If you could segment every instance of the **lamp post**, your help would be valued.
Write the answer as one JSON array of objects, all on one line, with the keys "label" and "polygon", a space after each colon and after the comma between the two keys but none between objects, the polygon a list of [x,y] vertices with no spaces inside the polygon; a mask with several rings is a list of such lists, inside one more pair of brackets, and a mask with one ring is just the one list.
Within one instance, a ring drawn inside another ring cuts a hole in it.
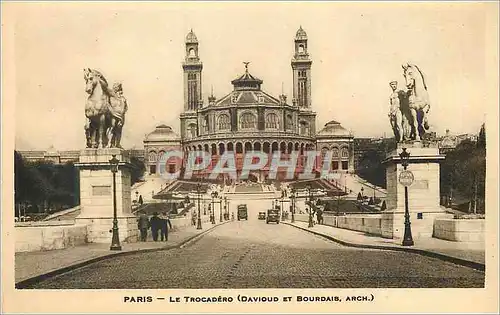
[{"label": "lamp post", "polygon": [[222,196],[220,196],[219,199],[219,206],[220,216],[219,220],[220,218],[220,223],[224,222],[223,221],[222,205]]},{"label": "lamp post", "polygon": [[[404,236],[402,244],[404,246],[413,246],[414,244],[412,237],[410,218],[408,202],[408,187],[413,181],[413,176],[411,172],[407,170],[409,162],[410,153],[406,151],[406,148],[402,148],[402,152],[399,154],[401,159],[401,163],[404,169],[400,176],[400,182],[404,183],[405,195],[405,217],[404,226],[405,224]],[[412,179],[408,182],[402,182],[403,174],[409,174],[408,178]]]},{"label": "lamp post", "polygon": [[364,200],[364,187],[361,187],[361,195],[362,199],[361,202],[365,201]]},{"label": "lamp post", "polygon": [[217,196],[217,192],[213,191],[211,194],[212,199],[211,212],[211,218],[212,224],[215,224],[215,208],[214,203],[215,199]]},{"label": "lamp post", "polygon": [[296,194],[295,190],[292,190],[291,194],[292,202],[292,210],[291,219],[291,223],[294,223],[295,221],[295,216],[294,218],[295,210],[295,202]]},{"label": "lamp post", "polygon": [[201,184],[199,182],[197,185],[198,204],[198,208],[197,225],[197,230],[201,230],[202,228],[201,215],[201,211],[200,206],[201,208],[200,201],[200,189]]},{"label": "lamp post", "polygon": [[312,200],[311,187],[309,184],[307,187],[309,203],[309,218],[308,227],[311,228],[313,227],[312,212]]},{"label": "lamp post", "polygon": [[229,218],[228,213],[227,202],[227,198],[228,197],[224,196],[224,211],[225,219],[228,220]]},{"label": "lamp post", "polygon": [[122,250],[120,243],[118,229],[117,211],[116,192],[116,174],[118,170],[118,165],[119,161],[116,157],[116,155],[112,155],[112,159],[108,160],[111,166],[111,171],[113,175],[113,219],[112,238],[110,250]]}]

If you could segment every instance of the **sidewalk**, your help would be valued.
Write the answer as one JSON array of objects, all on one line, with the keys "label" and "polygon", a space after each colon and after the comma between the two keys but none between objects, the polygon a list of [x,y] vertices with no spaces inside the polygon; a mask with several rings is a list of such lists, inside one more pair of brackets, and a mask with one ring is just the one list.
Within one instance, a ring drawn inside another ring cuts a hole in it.
[{"label": "sidewalk", "polygon": [[324,236],[335,241],[347,246],[393,250],[398,250],[418,253],[426,255],[479,269],[484,270],[485,258],[485,244],[482,242],[455,242],[433,238],[419,239],[414,241],[414,246],[408,247],[401,246],[401,240],[388,239],[362,232],[343,229],[325,225],[320,225],[316,224],[313,228],[308,228],[308,222],[299,222],[291,223],[286,220],[285,224],[291,225],[318,235]]},{"label": "sidewalk", "polygon": [[151,231],[148,231],[148,242],[125,243],[121,243],[122,251],[113,251],[109,250],[110,244],[98,244],[94,243],[57,250],[29,252],[21,252],[15,254],[15,280],[16,284],[22,281],[28,282],[35,277],[42,277],[47,274],[58,273],[67,269],[69,270],[96,261],[112,256],[128,254],[141,251],[152,251],[179,247],[192,240],[215,227],[231,221],[215,224],[205,223],[202,230],[197,230],[195,226],[190,226],[184,229],[170,232],[168,242],[155,242],[152,240]]}]

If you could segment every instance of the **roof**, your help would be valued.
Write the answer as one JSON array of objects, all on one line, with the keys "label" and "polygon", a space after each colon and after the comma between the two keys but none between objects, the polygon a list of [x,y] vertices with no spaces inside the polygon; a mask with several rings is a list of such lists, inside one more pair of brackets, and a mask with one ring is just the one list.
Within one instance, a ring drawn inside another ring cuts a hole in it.
[{"label": "roof", "polygon": [[248,68],[248,63],[245,63],[245,73],[237,78],[231,81],[235,89],[230,93],[219,99],[211,106],[247,105],[279,105],[283,103],[280,100],[261,90],[261,85],[264,81],[249,73]]},{"label": "roof", "polygon": [[300,28],[297,30],[295,40],[307,40],[307,35],[305,31],[303,29],[301,25]]},{"label": "roof", "polygon": [[180,140],[180,137],[173,131],[171,127],[163,124],[161,124],[155,128],[155,130],[147,135],[146,136],[144,141],[146,142],[151,141],[175,141]]},{"label": "roof", "polygon": [[59,151],[56,150],[52,144],[46,151],[44,154],[46,156],[60,156],[60,155]]},{"label": "roof", "polygon": [[260,90],[254,91],[247,91],[233,91],[220,99],[212,106],[245,105],[258,104],[267,105],[280,105],[280,101],[274,97],[265,92]]},{"label": "roof", "polygon": [[352,135],[348,130],[343,127],[342,127],[340,123],[334,120],[331,121],[325,124],[324,128],[317,132],[316,136],[319,137],[323,136],[324,137],[332,136],[333,137],[351,137]]},{"label": "roof", "polygon": [[235,90],[260,90],[260,87],[263,82],[262,80],[252,75],[248,72],[248,68],[246,68],[246,70],[244,74],[233,80],[231,82],[233,85]]},{"label": "roof", "polygon": [[186,37],[186,41],[184,42],[189,43],[198,43],[198,42],[197,38],[192,29],[191,29],[189,33],[188,33]]}]

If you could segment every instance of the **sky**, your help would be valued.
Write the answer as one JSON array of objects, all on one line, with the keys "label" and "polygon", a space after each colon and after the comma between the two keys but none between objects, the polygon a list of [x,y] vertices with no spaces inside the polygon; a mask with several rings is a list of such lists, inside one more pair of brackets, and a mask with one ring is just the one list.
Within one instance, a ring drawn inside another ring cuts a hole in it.
[{"label": "sky", "polygon": [[454,134],[477,133],[489,110],[492,98],[485,81],[489,70],[485,53],[490,39],[486,30],[491,22],[491,4],[469,3],[324,3],[299,3],[293,2],[271,3],[122,3],[39,3],[17,4],[15,32],[15,123],[16,149],[46,149],[52,145],[61,150],[85,148],[84,109],[86,97],[83,69],[88,67],[100,70],[109,82],[121,82],[129,105],[122,143],[127,148],[141,148],[144,136],[163,122],[179,132],[179,115],[183,109],[182,63],[185,53],[184,40],[191,28],[199,39],[199,53],[203,66],[203,97],[206,103],[212,87],[216,97],[220,98],[233,90],[230,81],[244,72],[243,61],[250,61],[249,71],[264,81],[262,89],[276,97],[283,91],[292,99],[292,70],[290,64],[293,54],[295,33],[301,25],[308,34],[308,50],[312,59],[312,107],[317,113],[317,130],[330,120],[339,121],[357,137],[378,137],[392,134],[388,118],[389,81],[397,80],[401,88],[404,84],[402,63],[413,62],[425,73],[431,102],[429,117],[432,130],[442,135],[447,128]]}]

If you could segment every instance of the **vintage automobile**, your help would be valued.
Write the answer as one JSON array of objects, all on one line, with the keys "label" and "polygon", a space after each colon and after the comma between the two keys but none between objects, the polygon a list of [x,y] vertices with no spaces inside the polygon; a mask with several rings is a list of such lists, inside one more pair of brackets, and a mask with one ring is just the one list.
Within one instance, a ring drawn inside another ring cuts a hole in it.
[{"label": "vintage automobile", "polygon": [[266,224],[267,224],[270,222],[275,222],[278,224],[279,224],[280,218],[279,210],[273,209],[269,209],[268,211],[267,209]]},{"label": "vintage automobile", "polygon": [[266,218],[266,212],[262,211],[260,213],[259,211],[258,218],[260,220],[265,220]]},{"label": "vintage automobile", "polygon": [[242,219],[248,220],[248,216],[247,205],[245,204],[239,204],[237,208],[237,219],[238,221]]}]

